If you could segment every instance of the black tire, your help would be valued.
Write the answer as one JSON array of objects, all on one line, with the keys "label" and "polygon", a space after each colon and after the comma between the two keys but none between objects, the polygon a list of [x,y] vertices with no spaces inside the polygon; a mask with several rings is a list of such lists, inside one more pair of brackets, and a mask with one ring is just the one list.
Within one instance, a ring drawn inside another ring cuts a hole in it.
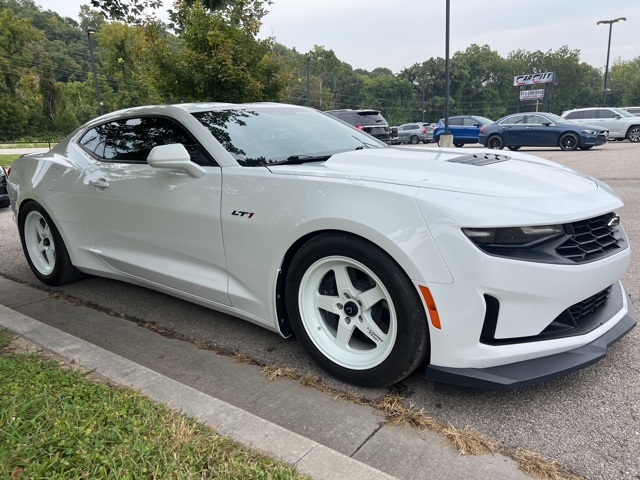
[{"label": "black tire", "polygon": [[580,142],[579,138],[575,133],[568,132],[561,135],[558,142],[560,148],[565,151],[574,151],[580,146]]},{"label": "black tire", "polygon": [[628,138],[630,142],[634,142],[635,143],[640,142],[640,126],[636,125],[637,126],[632,126],[628,131],[626,137],[627,138]]},{"label": "black tire", "polygon": [[580,146],[582,147],[578,147],[582,150],[588,150],[592,148],[594,146]]},{"label": "black tire", "polygon": [[520,149],[522,147],[520,146],[508,146],[507,148],[513,151],[516,151]]},{"label": "black tire", "polygon": [[487,141],[486,146],[491,149],[503,149],[505,145],[504,139],[499,135],[495,134],[488,137]]},{"label": "black tire", "polygon": [[[415,287],[392,258],[378,247],[358,237],[347,234],[326,233],[316,236],[299,249],[289,266],[285,286],[285,306],[295,336],[313,360],[322,368],[335,377],[345,382],[364,387],[382,387],[399,382],[419,366],[427,356],[429,348],[427,316]],[[364,292],[372,293],[375,286],[375,302],[365,300]],[[336,272],[343,272],[347,275],[336,277]]]},{"label": "black tire", "polygon": [[410,143],[414,145],[419,143],[419,140],[418,136],[414,135],[412,135],[410,139]]},{"label": "black tire", "polygon": [[454,146],[460,148],[464,146],[464,143],[462,142],[453,142]]},{"label": "black tire", "polygon": [[45,210],[37,202],[30,201],[23,206],[20,211],[18,225],[23,250],[28,263],[35,276],[43,283],[54,286],[66,284],[82,278],[84,274],[75,268],[71,262],[67,249],[55,225]]}]

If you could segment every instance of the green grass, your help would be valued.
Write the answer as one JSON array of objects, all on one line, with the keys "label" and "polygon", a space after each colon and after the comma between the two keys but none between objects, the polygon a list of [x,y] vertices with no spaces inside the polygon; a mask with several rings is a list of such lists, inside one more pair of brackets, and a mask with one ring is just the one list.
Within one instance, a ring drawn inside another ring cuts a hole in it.
[{"label": "green grass", "polygon": [[38,148],[42,147],[45,148],[49,148],[56,144],[58,141],[52,142],[28,142],[24,141],[26,142],[14,143],[9,142],[5,143],[0,142],[0,148]]},{"label": "green grass", "polygon": [[3,166],[9,166],[12,162],[14,160],[20,156],[22,154],[0,154],[0,165]]},{"label": "green grass", "polygon": [[65,479],[73,478],[110,479],[289,479],[308,478],[299,475],[293,467],[259,454],[215,433],[213,429],[151,401],[131,390],[87,379],[85,374],[77,370],[62,369],[58,363],[34,354],[22,354],[12,351],[9,342],[11,335],[0,329],[0,478],[32,478]]}]

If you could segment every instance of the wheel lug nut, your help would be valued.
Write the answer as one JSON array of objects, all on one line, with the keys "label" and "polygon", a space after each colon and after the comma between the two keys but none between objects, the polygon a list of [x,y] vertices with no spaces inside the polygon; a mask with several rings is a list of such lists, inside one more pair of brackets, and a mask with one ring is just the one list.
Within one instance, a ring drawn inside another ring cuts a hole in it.
[{"label": "wheel lug nut", "polygon": [[351,298],[349,294],[347,293],[344,294],[345,298],[349,299],[350,298]]},{"label": "wheel lug nut", "polygon": [[342,310],[344,306],[342,305],[344,304],[339,303],[336,305],[338,309]]},{"label": "wheel lug nut", "polygon": [[349,324],[351,323],[351,319],[350,317],[346,317],[345,320],[346,323]]},{"label": "wheel lug nut", "polygon": [[363,319],[362,315],[358,315],[360,316],[358,318],[360,322],[363,322]]}]

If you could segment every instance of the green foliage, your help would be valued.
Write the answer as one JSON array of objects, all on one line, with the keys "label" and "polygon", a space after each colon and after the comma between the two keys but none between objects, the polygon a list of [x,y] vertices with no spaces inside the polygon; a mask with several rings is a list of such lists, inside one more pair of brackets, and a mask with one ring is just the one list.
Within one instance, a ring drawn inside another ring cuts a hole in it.
[{"label": "green foliage", "polygon": [[[424,120],[434,122],[444,116],[445,94],[445,63],[443,58],[434,57],[418,62],[396,74],[383,66],[370,71],[355,68],[339,59],[332,50],[317,45],[306,54],[276,43],[273,39],[258,40],[257,33],[271,0],[177,0],[174,5],[172,29],[148,16],[156,2],[149,0],[93,0],[103,10],[95,10],[85,5],[80,8],[80,22],[41,9],[31,0],[0,0],[0,138],[7,139],[25,136],[60,137],[98,114],[97,99],[90,66],[87,27],[98,31],[91,36],[104,112],[145,104],[199,101],[242,102],[267,100],[298,104],[307,104],[307,70],[308,66],[311,106],[321,110],[340,108],[376,108],[393,124]],[[556,82],[551,88],[550,110],[557,113],[570,108],[598,105],[602,103],[603,71],[580,61],[580,51],[563,47],[545,52],[514,50],[505,59],[486,45],[473,45],[452,55],[450,67],[450,114],[481,114],[494,119],[516,111],[518,90],[513,87],[513,76],[551,70],[556,72]],[[615,62],[610,71],[607,105],[631,106],[640,104],[640,61],[640,57],[630,62]],[[132,25],[118,21],[106,22],[105,15],[127,21],[134,17],[140,24]],[[521,110],[536,109],[535,102],[520,102]]]},{"label": "green foliage", "polygon": [[230,24],[221,13],[209,13],[197,2],[192,8],[183,8],[180,15],[182,32],[178,41],[172,41],[163,36],[157,25],[146,26],[147,45],[146,54],[149,65],[148,79],[152,82],[162,96],[179,100],[242,102],[276,99],[288,78],[282,70],[278,55],[272,50],[270,40],[257,40],[251,29]]}]

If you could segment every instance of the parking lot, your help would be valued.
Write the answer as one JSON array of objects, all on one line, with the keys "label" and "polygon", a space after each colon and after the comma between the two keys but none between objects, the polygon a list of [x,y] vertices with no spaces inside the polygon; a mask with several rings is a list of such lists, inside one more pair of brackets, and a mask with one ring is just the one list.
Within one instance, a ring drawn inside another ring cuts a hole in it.
[{"label": "parking lot", "polygon": [[[562,467],[590,479],[640,479],[640,368],[638,364],[640,353],[640,329],[636,329],[615,345],[604,360],[579,372],[538,386],[503,392],[445,389],[429,383],[417,372],[397,387],[396,391],[405,397],[406,401],[437,419],[459,428],[471,427],[507,448],[520,448],[539,453],[549,460],[557,460]],[[338,389],[356,393],[366,398],[375,398],[387,393],[386,389],[358,389],[330,379],[312,363],[293,339],[285,340],[274,334],[237,319],[145,289],[101,278],[88,278],[56,290],[74,299],[80,304],[144,323],[148,322],[221,351],[242,353],[259,364],[293,368],[299,373],[321,377]],[[520,151],[552,160],[602,179],[616,190],[625,203],[620,213],[634,252],[624,283],[632,298],[636,311],[640,310],[640,259],[637,252],[640,248],[640,145],[627,142],[613,142],[588,151],[563,152],[559,149],[524,148]],[[40,287],[27,266],[9,208],[0,211],[0,275],[15,281]],[[241,407],[246,399],[230,398],[224,399]],[[108,339],[91,339],[110,349]],[[431,144],[410,146],[405,148],[437,148]],[[467,145],[461,151],[477,149],[476,145]],[[55,325],[64,330],[66,325]]]}]

